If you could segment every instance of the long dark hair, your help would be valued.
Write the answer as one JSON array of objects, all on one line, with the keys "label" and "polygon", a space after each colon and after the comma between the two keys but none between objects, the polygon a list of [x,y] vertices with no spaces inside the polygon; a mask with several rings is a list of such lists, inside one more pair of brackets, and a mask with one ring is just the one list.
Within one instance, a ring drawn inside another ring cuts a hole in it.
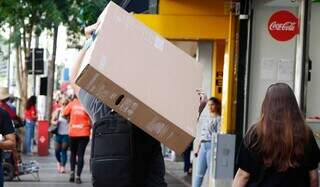
[{"label": "long dark hair", "polygon": [[36,105],[36,102],[37,100],[36,96],[32,96],[27,100],[26,104],[26,108],[27,110],[31,108],[31,107]]},{"label": "long dark hair", "polygon": [[286,83],[276,83],[269,87],[262,105],[261,118],[259,122],[250,129],[245,140],[247,146],[257,152],[263,160],[265,166],[269,167],[273,167],[278,171],[285,171],[289,168],[299,167],[303,159],[304,153],[304,145],[307,143],[309,135],[309,130],[304,120],[304,117],[300,110],[293,92],[291,88]]},{"label": "long dark hair", "polygon": [[221,114],[221,103],[219,99],[214,97],[211,97],[211,99],[210,97],[208,101],[211,101],[213,104],[213,106],[214,104],[217,109],[217,112],[220,116]]}]

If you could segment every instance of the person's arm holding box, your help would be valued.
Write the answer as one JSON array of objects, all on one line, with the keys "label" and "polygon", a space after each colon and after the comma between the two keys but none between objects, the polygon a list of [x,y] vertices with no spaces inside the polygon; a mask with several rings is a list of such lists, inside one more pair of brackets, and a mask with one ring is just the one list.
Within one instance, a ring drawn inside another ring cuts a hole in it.
[{"label": "person's arm holding box", "polygon": [[84,29],[85,33],[85,35],[87,39],[83,47],[79,52],[78,56],[76,60],[73,64],[71,74],[71,80],[72,86],[74,90],[76,95],[79,95],[80,88],[75,84],[78,72],[81,66],[81,63],[85,55],[87,50],[90,46],[92,42],[89,39],[94,31],[98,28],[99,24],[99,22],[98,22],[94,24],[89,26]]}]

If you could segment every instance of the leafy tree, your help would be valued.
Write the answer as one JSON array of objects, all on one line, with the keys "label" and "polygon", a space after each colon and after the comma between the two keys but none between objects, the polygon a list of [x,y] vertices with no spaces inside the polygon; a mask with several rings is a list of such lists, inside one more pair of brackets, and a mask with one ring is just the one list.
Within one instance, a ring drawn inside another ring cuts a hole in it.
[{"label": "leafy tree", "polygon": [[8,27],[12,29],[11,36],[9,42],[13,43],[15,48],[16,56],[17,78],[20,95],[22,101],[23,107],[27,98],[27,85],[28,79],[26,67],[25,63],[23,63],[23,55],[29,54],[30,49],[31,45],[31,40],[35,23],[35,17],[38,16],[36,11],[33,10],[33,6],[30,6],[32,2],[19,1],[15,0],[8,0],[4,1],[0,1],[0,26],[3,28]]},{"label": "leafy tree", "polygon": [[9,42],[13,43],[16,55],[17,79],[19,91],[22,101],[22,105],[23,107],[27,99],[28,79],[27,69],[23,58],[31,52],[31,42],[33,37],[38,37],[46,29],[52,32],[53,39],[53,44],[52,59],[49,60],[48,65],[48,94],[47,111],[46,115],[48,119],[51,113],[51,107],[54,83],[55,58],[56,56],[57,40],[58,28],[60,24],[64,24],[68,29],[69,40],[73,47],[79,47],[79,41],[82,29],[87,25],[94,23],[109,1],[110,0],[6,0],[4,1],[0,1],[0,27],[3,29],[9,28],[11,30],[11,34]]}]

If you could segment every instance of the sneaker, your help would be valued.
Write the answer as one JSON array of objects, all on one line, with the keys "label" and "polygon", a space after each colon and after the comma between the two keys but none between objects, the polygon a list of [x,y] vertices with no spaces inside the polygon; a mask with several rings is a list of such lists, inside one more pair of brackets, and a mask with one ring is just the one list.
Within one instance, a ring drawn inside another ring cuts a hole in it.
[{"label": "sneaker", "polygon": [[71,172],[69,180],[69,182],[75,182],[75,176],[74,172]]},{"label": "sneaker", "polygon": [[82,182],[79,176],[78,175],[75,179],[75,183],[77,184],[81,184]]}]

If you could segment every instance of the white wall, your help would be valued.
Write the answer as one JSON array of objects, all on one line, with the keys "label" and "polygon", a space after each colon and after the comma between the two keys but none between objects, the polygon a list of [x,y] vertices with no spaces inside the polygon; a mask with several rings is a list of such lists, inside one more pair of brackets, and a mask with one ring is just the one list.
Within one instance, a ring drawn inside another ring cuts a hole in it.
[{"label": "white wall", "polygon": [[311,80],[308,84],[307,101],[307,116],[315,115],[319,115],[320,113],[320,4],[313,3],[311,18],[311,26],[310,24],[311,29],[310,34],[310,57],[313,61],[312,66]]},{"label": "white wall", "polygon": [[[285,81],[279,81],[277,72],[279,68],[278,69],[279,60],[285,59],[287,60],[291,60],[290,64],[293,66],[294,65],[296,42],[296,37],[290,40],[285,42],[280,42],[273,39],[268,30],[268,23],[269,19],[274,12],[281,10],[289,10],[297,15],[298,9],[293,7],[282,7],[268,6],[261,4],[256,4],[254,10],[253,23],[252,42],[250,71],[249,100],[248,121],[248,125],[250,126],[257,121],[260,115],[262,101],[263,101],[267,88],[272,84],[276,82],[287,82]],[[269,73],[267,76],[262,73],[267,73],[266,70],[272,66],[267,66],[266,68],[262,68],[262,59],[273,59],[274,61],[269,63],[275,65],[273,69],[275,70],[275,75]],[[286,81],[293,86],[294,73],[290,76],[291,81]]]}]

